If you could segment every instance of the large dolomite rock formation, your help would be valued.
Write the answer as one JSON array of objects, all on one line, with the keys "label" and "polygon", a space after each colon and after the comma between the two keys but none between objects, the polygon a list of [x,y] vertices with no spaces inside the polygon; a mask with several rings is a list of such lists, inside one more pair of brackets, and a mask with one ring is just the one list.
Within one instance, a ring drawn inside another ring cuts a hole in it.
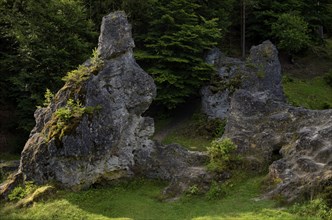
[{"label": "large dolomite rock formation", "polygon": [[[68,82],[56,95],[53,102],[47,107],[39,109],[35,112],[36,126],[32,131],[22,153],[20,169],[27,180],[32,180],[38,183],[43,183],[53,180],[65,187],[79,188],[88,186],[104,179],[115,179],[120,177],[132,175],[130,167],[134,165],[134,157],[133,150],[154,144],[148,139],[154,132],[153,119],[140,116],[146,111],[156,94],[156,88],[152,78],[140,68],[134,60],[132,51],[134,44],[131,34],[131,27],[128,23],[125,15],[121,11],[104,17],[99,38],[98,50],[104,63],[102,69],[96,74],[91,74],[90,78],[82,84],[79,92],[73,91],[73,86]],[[100,109],[91,115],[85,113],[75,128],[61,139],[55,138],[47,141],[48,132],[45,128],[54,116],[55,111],[66,104],[69,98],[79,100],[86,106],[99,106]],[[85,65],[89,66],[89,60]]]},{"label": "large dolomite rock formation", "polygon": [[[215,64],[218,68],[218,78],[216,82],[208,87],[203,88],[203,109],[211,118],[226,118],[227,122],[224,137],[230,137],[238,146],[239,153],[245,156],[245,161],[251,169],[261,170],[269,166],[269,176],[270,190],[268,195],[282,197],[290,202],[309,193],[313,194],[323,190],[332,184],[332,110],[309,110],[291,106],[285,103],[281,83],[281,71],[277,49],[267,40],[262,44],[251,49],[249,57],[246,62],[220,55]],[[230,82],[236,77],[241,78],[241,83],[236,82],[236,88],[230,88]],[[221,84],[229,87],[215,88]]]},{"label": "large dolomite rock formation", "polygon": [[[40,185],[51,181],[59,186],[76,190],[88,187],[92,184],[137,175],[142,175],[147,177],[168,180],[172,183],[167,189],[174,196],[184,191],[193,182],[209,181],[210,177],[202,166],[206,161],[207,157],[205,154],[190,152],[177,145],[171,145],[163,146],[150,140],[154,132],[154,126],[153,119],[141,116],[148,108],[156,94],[156,88],[152,78],[140,68],[133,58],[133,51],[134,44],[131,34],[131,28],[123,12],[114,12],[103,18],[98,48],[103,65],[96,68],[93,60],[88,60],[84,65],[90,73],[87,78],[78,84],[69,80],[65,85],[55,96],[52,102],[45,108],[41,108],[35,111],[36,125],[32,131],[22,153],[19,171],[14,180],[0,187],[3,197],[22,180],[31,180]],[[53,130],[58,126],[57,111],[67,105],[69,99],[79,100],[83,107],[91,106],[94,111],[70,120],[64,133],[60,135]]]}]

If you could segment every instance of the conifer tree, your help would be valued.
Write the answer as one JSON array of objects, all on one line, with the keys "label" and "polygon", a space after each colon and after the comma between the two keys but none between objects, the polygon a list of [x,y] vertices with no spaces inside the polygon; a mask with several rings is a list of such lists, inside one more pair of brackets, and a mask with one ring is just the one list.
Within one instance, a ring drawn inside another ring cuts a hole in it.
[{"label": "conifer tree", "polygon": [[169,1],[163,0],[157,3],[152,13],[152,18],[160,18],[152,20],[149,24],[148,32],[144,37],[145,40],[143,49],[135,53],[136,57],[147,72],[153,76],[158,89],[157,102],[170,108],[174,108],[178,104],[183,102],[189,97],[197,93],[202,84],[210,79],[210,75],[213,71],[213,67],[205,63],[204,58],[204,53],[212,47],[216,45],[221,37],[220,29],[218,27],[218,19],[207,19],[197,13],[201,9],[201,5],[188,0],[173,0]]}]

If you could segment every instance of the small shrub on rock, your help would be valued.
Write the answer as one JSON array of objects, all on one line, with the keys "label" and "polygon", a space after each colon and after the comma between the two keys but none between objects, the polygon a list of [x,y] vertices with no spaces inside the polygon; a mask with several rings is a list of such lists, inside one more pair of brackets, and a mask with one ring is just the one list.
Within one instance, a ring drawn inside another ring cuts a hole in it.
[{"label": "small shrub on rock", "polygon": [[237,149],[237,145],[233,143],[231,139],[227,138],[223,138],[225,139],[217,139],[212,141],[210,147],[207,148],[210,159],[210,163],[208,165],[208,169],[215,172],[221,172],[231,168],[235,166],[232,166],[237,163],[240,159],[235,153]]},{"label": "small shrub on rock", "polygon": [[36,190],[36,186],[31,181],[27,181],[23,186],[18,186],[14,188],[12,192],[8,195],[8,199],[11,201],[18,201],[22,199],[28,195],[32,193]]}]

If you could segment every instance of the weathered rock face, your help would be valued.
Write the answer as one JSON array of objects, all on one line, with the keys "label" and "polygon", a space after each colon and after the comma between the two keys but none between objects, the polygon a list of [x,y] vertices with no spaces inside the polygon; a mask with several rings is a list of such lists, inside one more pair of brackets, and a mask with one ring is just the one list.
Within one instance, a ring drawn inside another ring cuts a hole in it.
[{"label": "weathered rock face", "polygon": [[[134,165],[134,156],[133,151],[154,144],[149,138],[154,132],[153,120],[149,118],[144,118],[140,116],[149,106],[156,94],[156,89],[152,78],[137,65],[133,57],[132,49],[134,45],[131,35],[131,27],[128,23],[125,15],[121,12],[115,12],[103,18],[98,50],[104,62],[104,67],[96,75],[92,74],[88,80],[83,84],[79,94],[73,93],[68,83],[57,93],[53,103],[46,108],[38,109],[35,114],[36,124],[22,153],[20,171],[24,174],[26,179],[30,179],[42,184],[53,179],[64,187],[79,188],[88,186],[98,181],[133,175],[130,167]],[[44,137],[48,136],[44,126],[54,117],[54,112],[60,107],[64,106],[69,98],[78,99],[86,106],[99,106],[100,110],[92,115],[85,114],[72,132],[64,136],[61,141],[54,138],[49,141]]]},{"label": "weathered rock face", "polygon": [[[243,74],[243,81],[233,93],[227,97],[228,90],[217,91],[215,97],[223,93],[223,98],[215,100],[219,102],[228,99],[227,105],[223,106],[226,113],[222,115],[213,113],[211,117],[218,117],[223,118],[227,115],[227,123],[224,136],[232,139],[238,146],[239,153],[243,154],[250,168],[256,170],[262,170],[272,163],[269,170],[270,183],[274,183],[274,187],[268,194],[272,196],[281,195],[290,202],[308,192],[313,192],[332,184],[332,110],[319,111],[293,107],[285,103],[281,85],[281,70],[277,50],[269,41],[252,48],[250,55],[246,63],[239,61],[233,63],[227,70],[236,69],[237,73],[227,72],[233,76],[237,74]],[[223,72],[224,62],[221,57],[219,64],[219,72]]]},{"label": "weathered rock face", "polygon": [[227,57],[221,53],[218,49],[214,49],[207,55],[207,62],[216,66],[217,74],[211,84],[202,88],[201,92],[202,96],[202,111],[211,118],[219,118],[224,119],[227,117],[229,110],[231,101],[231,97],[234,91],[241,88],[253,92],[267,92],[277,100],[284,100],[281,84],[281,67],[278,58],[278,53],[273,44],[269,41],[265,41],[260,45],[252,48],[250,56],[245,63],[239,59]]}]

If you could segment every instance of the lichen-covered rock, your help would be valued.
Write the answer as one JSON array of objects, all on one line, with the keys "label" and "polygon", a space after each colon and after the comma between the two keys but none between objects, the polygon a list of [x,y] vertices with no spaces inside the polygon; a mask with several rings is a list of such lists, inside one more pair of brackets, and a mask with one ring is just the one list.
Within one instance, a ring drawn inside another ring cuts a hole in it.
[{"label": "lichen-covered rock", "polygon": [[[264,171],[269,166],[269,181],[273,186],[267,195],[283,197],[288,201],[292,201],[306,194],[317,193],[332,184],[332,110],[319,111],[293,107],[285,103],[281,83],[281,70],[277,50],[268,40],[262,44],[251,49],[249,57],[245,64],[239,61],[234,67],[230,66],[229,70],[236,69],[245,75],[241,84],[228,98],[227,113],[227,123],[224,136],[230,138],[237,144],[239,153],[243,155],[248,168],[258,171]],[[215,101],[222,102],[227,98],[223,97]],[[232,76],[240,73],[231,73]],[[214,117],[221,117],[219,114]],[[219,63],[223,63],[221,58]],[[226,95],[226,91],[221,91]]]}]

